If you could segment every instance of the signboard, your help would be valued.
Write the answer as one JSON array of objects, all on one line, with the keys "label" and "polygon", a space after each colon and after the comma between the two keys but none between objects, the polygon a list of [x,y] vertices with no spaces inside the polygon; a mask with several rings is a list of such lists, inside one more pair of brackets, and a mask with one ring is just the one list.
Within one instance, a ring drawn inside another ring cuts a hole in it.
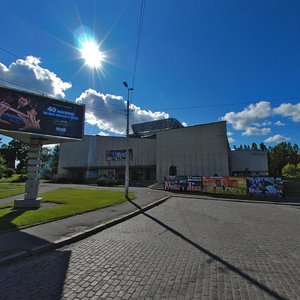
[{"label": "signboard", "polygon": [[283,193],[283,183],[281,178],[279,177],[247,177],[248,189],[248,191],[249,195],[260,196],[267,196],[282,197]]},{"label": "signboard", "polygon": [[16,90],[0,87],[0,128],[1,132],[13,133],[22,134],[28,134],[32,133],[35,135],[60,137],[74,139],[82,139],[84,122],[84,106],[47,97]]},{"label": "signboard", "polygon": [[203,179],[203,191],[209,193],[223,194],[232,195],[247,195],[247,184],[246,177],[216,177],[204,176]]},{"label": "signboard", "polygon": [[[109,161],[115,161],[126,160],[126,150],[109,150],[107,151],[106,152],[106,160]],[[132,160],[133,158],[133,153],[132,149],[129,149],[129,159]]]}]

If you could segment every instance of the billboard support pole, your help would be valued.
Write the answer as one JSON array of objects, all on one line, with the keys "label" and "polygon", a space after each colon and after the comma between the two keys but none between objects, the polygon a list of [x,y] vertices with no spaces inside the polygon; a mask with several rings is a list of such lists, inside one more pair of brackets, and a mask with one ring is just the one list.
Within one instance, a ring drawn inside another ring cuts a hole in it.
[{"label": "billboard support pole", "polygon": [[40,140],[36,139],[35,140],[31,139],[29,146],[28,158],[27,169],[27,180],[25,186],[25,192],[24,199],[16,199],[14,202],[14,208],[22,209],[39,208],[41,204],[41,198],[38,198],[39,183],[38,174],[40,162],[40,158],[42,145]]}]

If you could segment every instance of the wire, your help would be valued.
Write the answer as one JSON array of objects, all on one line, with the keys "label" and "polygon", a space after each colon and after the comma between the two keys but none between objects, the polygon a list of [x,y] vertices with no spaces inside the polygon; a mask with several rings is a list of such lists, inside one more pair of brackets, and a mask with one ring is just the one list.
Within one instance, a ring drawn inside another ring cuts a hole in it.
[{"label": "wire", "polygon": [[145,12],[146,0],[142,0],[140,12],[140,16],[139,20],[137,36],[136,47],[134,63],[133,72],[132,84],[132,88],[134,88],[135,82],[136,73],[138,57],[139,55],[140,44],[141,40],[143,23],[144,17]]}]

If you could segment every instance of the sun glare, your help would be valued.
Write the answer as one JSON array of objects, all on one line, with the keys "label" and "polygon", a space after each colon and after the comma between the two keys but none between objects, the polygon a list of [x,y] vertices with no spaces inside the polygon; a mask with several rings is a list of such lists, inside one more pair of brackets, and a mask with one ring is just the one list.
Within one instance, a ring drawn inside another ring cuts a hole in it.
[{"label": "sun glare", "polygon": [[85,41],[82,45],[82,46],[80,50],[82,57],[87,65],[92,68],[100,68],[103,60],[104,60],[105,57],[103,53],[99,50],[99,46],[93,41]]}]

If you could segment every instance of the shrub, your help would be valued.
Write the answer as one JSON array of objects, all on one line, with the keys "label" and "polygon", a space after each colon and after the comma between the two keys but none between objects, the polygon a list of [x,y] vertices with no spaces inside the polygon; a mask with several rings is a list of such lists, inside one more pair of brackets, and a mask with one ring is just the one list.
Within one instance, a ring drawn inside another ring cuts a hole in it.
[{"label": "shrub", "polygon": [[15,175],[15,170],[11,168],[8,168],[3,171],[5,172],[3,172],[5,177],[8,178],[12,176],[14,173]]},{"label": "shrub", "polygon": [[112,179],[101,178],[97,180],[97,185],[100,186],[112,186],[120,184],[120,182],[118,180]]}]

